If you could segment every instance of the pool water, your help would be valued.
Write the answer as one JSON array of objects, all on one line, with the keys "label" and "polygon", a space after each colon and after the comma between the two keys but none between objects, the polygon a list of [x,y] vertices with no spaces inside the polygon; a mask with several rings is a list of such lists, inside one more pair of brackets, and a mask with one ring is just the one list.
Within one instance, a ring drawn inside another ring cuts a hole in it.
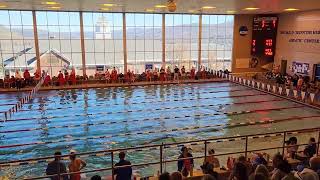
[{"label": "pool water", "polygon": [[[35,98],[27,104],[17,113],[13,114],[9,119],[0,123],[0,162],[53,155],[55,151],[60,150],[64,155],[72,149],[81,152],[103,150],[114,148],[153,144],[158,144],[164,142],[175,142],[216,137],[262,133],[316,127],[320,126],[320,111],[300,104],[229,82],[186,84],[174,85],[160,85],[129,87],[84,89],[38,92]],[[44,175],[46,164],[41,163],[32,165],[4,168],[0,175],[9,174],[16,178]],[[128,159],[135,163],[151,162],[159,160],[159,151],[148,151],[144,152],[128,153]],[[12,106],[8,105],[14,103],[26,93],[14,93],[0,94],[0,111],[6,111]],[[107,167],[110,163],[110,157],[83,158],[89,163],[86,170]],[[228,123],[266,121],[271,119],[280,120],[270,124],[256,125],[229,126]],[[140,168],[142,175],[151,175],[157,166]],[[177,155],[179,148],[166,150],[166,156]],[[224,152],[229,151],[222,147],[215,152]],[[189,129],[175,131],[171,130],[185,127]],[[231,114],[231,112],[238,112],[238,114]],[[291,120],[280,121],[287,118]],[[197,153],[196,147],[193,153]]]}]

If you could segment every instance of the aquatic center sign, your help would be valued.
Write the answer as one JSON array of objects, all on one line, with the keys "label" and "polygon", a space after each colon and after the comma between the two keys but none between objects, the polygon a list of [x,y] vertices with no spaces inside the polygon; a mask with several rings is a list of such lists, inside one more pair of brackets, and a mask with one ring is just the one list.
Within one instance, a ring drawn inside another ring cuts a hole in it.
[{"label": "aquatic center sign", "polygon": [[[316,44],[320,44],[320,30],[309,30],[307,31],[280,31],[280,35],[288,35],[296,36],[293,38],[289,38],[288,41],[290,43],[305,43]],[[303,36],[303,38],[299,38],[298,36]],[[307,38],[306,36],[311,36]]]}]

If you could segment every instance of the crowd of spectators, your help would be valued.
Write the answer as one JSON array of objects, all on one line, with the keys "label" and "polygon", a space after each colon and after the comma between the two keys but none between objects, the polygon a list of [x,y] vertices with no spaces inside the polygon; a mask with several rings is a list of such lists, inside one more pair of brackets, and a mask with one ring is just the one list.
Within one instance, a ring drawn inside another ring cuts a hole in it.
[{"label": "crowd of spectators", "polygon": [[[286,146],[285,152],[282,156],[280,153],[275,154],[271,160],[267,153],[254,153],[249,158],[242,155],[237,158],[229,157],[227,161],[227,167],[221,166],[221,165],[217,156],[216,158],[214,149],[210,149],[206,158],[201,166],[203,180],[217,180],[221,179],[236,180],[319,180],[320,170],[320,157],[317,157],[317,146],[315,138],[311,137],[307,145],[303,149],[303,151],[298,151],[299,147],[297,137],[290,137],[286,142],[285,140]],[[72,151],[69,155],[70,160],[68,167],[61,161],[61,152],[56,152],[54,161],[50,162],[47,167],[46,172],[47,175],[56,175],[51,177],[52,180],[80,180],[81,176],[80,171],[86,167],[86,163],[82,160],[76,157],[75,151]],[[194,158],[189,148],[183,146],[180,151],[180,154],[177,161],[177,171],[170,174],[166,172],[156,177],[160,180],[180,180],[195,176],[193,170],[195,167]],[[124,152],[119,152],[119,162],[114,165],[114,175],[116,180],[129,180],[134,179],[131,162],[125,159],[126,155]],[[229,173],[228,178],[221,177],[217,170],[222,170]],[[98,175],[91,177],[92,180],[98,180],[102,178]],[[290,162],[296,160],[294,164]],[[69,172],[69,175],[63,174]],[[60,173],[60,177],[56,176]]]},{"label": "crowd of spectators", "polygon": [[[18,90],[24,87],[35,86],[40,80],[43,76],[44,80],[43,86],[65,86],[86,83],[130,83],[146,81],[149,82],[154,81],[158,81],[162,82],[167,81],[178,81],[190,79],[192,80],[205,79],[209,79],[215,77],[213,70],[203,67],[201,67],[198,71],[193,67],[188,73],[183,65],[180,69],[177,65],[172,71],[169,65],[166,69],[162,67],[163,68],[146,69],[144,73],[139,74],[135,74],[133,71],[129,70],[125,73],[119,73],[115,67],[111,70],[108,69],[104,72],[96,72],[94,76],[78,76],[73,68],[69,73],[68,70],[60,71],[57,75],[51,78],[50,74],[44,71],[36,71],[32,76],[27,69],[23,72],[22,76],[18,70],[17,70],[14,76],[6,75],[4,79],[0,79],[0,88],[17,88]],[[229,71],[225,69],[224,73],[229,73]]]}]

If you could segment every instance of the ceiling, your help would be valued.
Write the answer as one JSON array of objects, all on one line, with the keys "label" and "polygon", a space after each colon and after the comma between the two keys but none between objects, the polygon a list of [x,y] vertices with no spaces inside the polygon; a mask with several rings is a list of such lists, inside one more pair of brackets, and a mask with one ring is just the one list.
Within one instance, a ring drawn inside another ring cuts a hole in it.
[{"label": "ceiling", "polygon": [[[320,9],[320,0],[175,0],[177,7],[176,13],[192,13],[215,14],[253,14],[276,13],[283,13],[285,8],[295,8],[300,10],[298,11],[304,11]],[[160,13],[168,13],[167,8],[155,8],[154,5],[166,5],[168,0],[0,0],[0,8],[3,9],[26,10],[48,10],[71,11],[94,11],[117,12],[147,12],[145,11]],[[261,9],[250,11],[243,9],[249,7],[255,7]],[[202,9],[203,6],[212,6],[217,8]],[[52,2],[51,5],[47,5],[46,2]],[[110,4],[114,4],[111,8]],[[105,6],[102,4],[109,4]],[[59,4],[53,4],[55,2]],[[104,7],[104,10],[100,9]]]}]

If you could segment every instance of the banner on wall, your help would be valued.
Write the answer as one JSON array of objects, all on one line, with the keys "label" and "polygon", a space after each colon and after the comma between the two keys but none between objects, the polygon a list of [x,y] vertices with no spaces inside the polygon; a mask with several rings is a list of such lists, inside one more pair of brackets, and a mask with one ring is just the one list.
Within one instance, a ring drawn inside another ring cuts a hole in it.
[{"label": "banner on wall", "polygon": [[292,62],[292,71],[295,75],[296,74],[308,75],[310,70],[309,65],[310,64],[306,63],[294,62],[296,61]]}]

